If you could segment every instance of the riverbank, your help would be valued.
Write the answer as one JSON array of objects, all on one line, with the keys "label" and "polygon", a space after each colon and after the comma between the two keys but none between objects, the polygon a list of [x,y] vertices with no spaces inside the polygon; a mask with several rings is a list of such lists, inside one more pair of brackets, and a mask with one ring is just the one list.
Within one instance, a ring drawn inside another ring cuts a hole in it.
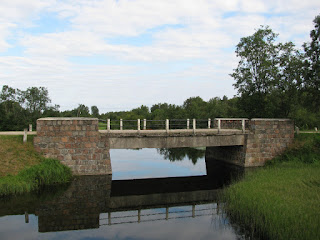
[{"label": "riverbank", "polygon": [[27,143],[23,143],[22,136],[0,136],[0,196],[20,194],[36,190],[44,186],[65,183],[71,180],[72,176],[71,170],[67,167],[61,164],[58,160],[52,159],[45,159],[33,149],[33,136],[29,136]]},{"label": "riverbank", "polygon": [[225,203],[225,209],[232,222],[235,222],[248,232],[248,234],[257,236],[262,239],[320,239],[320,141],[320,136],[317,134],[301,134],[296,137],[293,147],[289,149],[282,155],[276,158],[264,167],[248,174],[243,179],[227,188],[224,192],[222,198]]}]

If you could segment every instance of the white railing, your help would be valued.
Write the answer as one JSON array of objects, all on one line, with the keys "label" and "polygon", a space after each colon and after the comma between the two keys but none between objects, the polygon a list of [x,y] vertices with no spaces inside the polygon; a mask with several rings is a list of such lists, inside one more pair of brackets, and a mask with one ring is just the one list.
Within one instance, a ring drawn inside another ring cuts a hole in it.
[{"label": "white railing", "polygon": [[[182,207],[186,208],[188,209],[177,209],[173,207],[174,211],[170,211],[169,207],[164,208],[162,209],[166,211],[154,212],[149,212],[150,209],[145,209],[146,212],[143,212],[144,209],[130,210],[130,212],[136,212],[132,214],[126,214],[122,215],[121,213],[125,213],[125,211],[113,212],[108,212],[107,217],[100,217],[100,226],[105,225],[114,225],[121,224],[136,223],[156,221],[175,219],[182,218],[193,218],[203,216],[209,216],[218,213],[218,209],[217,205],[213,203],[209,204],[197,204]],[[192,208],[188,210],[189,206]],[[111,214],[114,213],[114,216]]]},{"label": "white railing", "polygon": [[195,131],[198,129],[214,129],[219,132],[223,129],[238,129],[243,131],[241,132],[245,132],[247,123],[248,123],[249,119],[245,118],[216,118],[212,120],[210,118],[206,119],[192,119],[192,121],[189,119],[176,119],[154,120],[140,119],[134,120],[125,120],[121,119],[117,120],[113,120],[107,119],[107,124],[106,128],[108,131],[113,130],[165,130],[168,132],[169,130],[186,129],[186,130],[191,129]]}]

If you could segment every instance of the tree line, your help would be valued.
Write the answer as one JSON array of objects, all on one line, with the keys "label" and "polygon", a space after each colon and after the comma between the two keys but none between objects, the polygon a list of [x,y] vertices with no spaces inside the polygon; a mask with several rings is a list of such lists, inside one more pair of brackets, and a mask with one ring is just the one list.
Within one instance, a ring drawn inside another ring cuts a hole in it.
[{"label": "tree line", "polygon": [[200,96],[187,98],[182,105],[163,103],[155,104],[150,108],[144,105],[129,111],[108,112],[100,114],[97,106],[90,107],[80,104],[72,110],[60,111],[58,105],[50,105],[51,101],[48,91],[45,87],[30,87],[24,91],[4,85],[0,94],[0,130],[21,130],[31,123],[35,125],[36,119],[43,117],[93,117],[116,120],[121,119],[127,120],[140,119],[160,120],[167,119],[203,119],[219,117],[274,118],[293,118],[297,126],[301,128],[320,127],[320,14],[313,19],[314,27],[310,33],[310,41],[303,44],[299,51],[293,42],[276,42],[278,35],[267,26],[261,26],[253,35],[241,38],[234,53],[240,58],[237,68],[230,74],[235,80],[234,86],[238,94],[232,98],[222,97],[224,98],[215,97],[205,102]]}]

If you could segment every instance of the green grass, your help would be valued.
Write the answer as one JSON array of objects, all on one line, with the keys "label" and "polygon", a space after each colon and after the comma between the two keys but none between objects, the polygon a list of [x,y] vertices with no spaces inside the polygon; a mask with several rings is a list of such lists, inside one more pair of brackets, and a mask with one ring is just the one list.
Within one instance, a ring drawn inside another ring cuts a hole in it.
[{"label": "green grass", "polygon": [[99,130],[106,130],[107,128],[107,123],[101,122],[98,123]]},{"label": "green grass", "polygon": [[244,229],[251,234],[255,231],[255,235],[262,239],[320,239],[320,158],[319,151],[320,136],[312,136],[311,134],[298,136],[293,147],[284,154],[270,162],[266,167],[248,174],[240,181],[233,184],[223,192],[222,199],[225,203],[225,209],[231,220],[241,225],[243,230]]},{"label": "green grass", "polygon": [[28,135],[28,142],[24,144],[22,140],[22,136],[0,136],[0,197],[9,195],[13,195],[25,193],[37,190],[47,185],[52,185],[69,182],[71,180],[72,176],[71,170],[67,167],[61,164],[58,160],[52,159],[46,159],[35,151],[32,144],[33,138]]},{"label": "green grass", "polygon": [[32,166],[23,170],[19,172],[16,176],[10,175],[0,178],[0,196],[13,195],[31,192],[32,191],[37,190],[44,186],[65,183],[69,182],[71,180],[72,176],[71,170],[67,167],[61,164],[58,160],[52,159],[44,159],[40,164]]},{"label": "green grass", "polygon": [[27,143],[23,144],[23,136],[0,136],[0,178],[9,174],[15,175],[26,167],[38,164],[42,161],[42,156],[35,151],[33,145],[33,136],[28,136],[28,140]]}]

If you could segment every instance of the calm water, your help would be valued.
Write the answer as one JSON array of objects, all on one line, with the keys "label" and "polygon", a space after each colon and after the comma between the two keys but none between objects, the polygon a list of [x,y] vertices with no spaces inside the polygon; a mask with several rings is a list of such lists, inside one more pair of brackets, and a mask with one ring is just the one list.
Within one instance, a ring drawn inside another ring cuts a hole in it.
[{"label": "calm water", "polygon": [[42,193],[36,193],[0,201],[0,239],[120,239],[238,239],[244,236],[239,236],[223,214],[217,201],[217,194],[239,171],[212,160],[205,159],[203,150],[187,149],[143,149],[141,150],[111,150],[111,156],[113,176],[91,176],[76,178],[70,185],[57,189],[50,189]]}]

